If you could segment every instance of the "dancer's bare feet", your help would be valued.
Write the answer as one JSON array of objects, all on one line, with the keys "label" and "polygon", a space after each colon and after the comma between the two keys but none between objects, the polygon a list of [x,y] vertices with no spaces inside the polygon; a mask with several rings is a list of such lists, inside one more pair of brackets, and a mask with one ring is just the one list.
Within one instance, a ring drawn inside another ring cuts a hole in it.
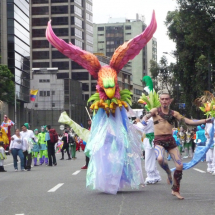
[{"label": "dancer's bare feet", "polygon": [[185,198],[181,196],[179,192],[176,192],[172,191],[172,195],[177,197],[178,199],[183,200]]}]

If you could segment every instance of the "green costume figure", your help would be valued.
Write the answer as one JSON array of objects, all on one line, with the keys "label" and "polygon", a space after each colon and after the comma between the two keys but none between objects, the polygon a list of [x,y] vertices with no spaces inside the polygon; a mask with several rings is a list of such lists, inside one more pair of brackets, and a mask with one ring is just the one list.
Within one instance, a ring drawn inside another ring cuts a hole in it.
[{"label": "green costume figure", "polygon": [[190,131],[188,130],[186,133],[186,138],[184,146],[185,150],[185,156],[182,158],[188,158],[188,156],[192,158],[193,157],[192,148],[192,135]]},{"label": "green costume figure", "polygon": [[40,160],[40,164],[41,166],[44,162],[45,160],[45,164],[48,165],[48,157],[47,146],[47,142],[45,140],[46,131],[45,130],[46,126],[42,126],[41,129],[41,133],[39,133],[39,141],[38,139],[39,146]]},{"label": "green costume figure", "polygon": [[39,138],[38,129],[35,129],[34,132],[35,138],[34,139],[35,141],[33,143],[32,154],[33,159],[34,157],[34,166],[37,166],[37,158],[39,151],[39,147],[38,142]]},{"label": "green costume figure", "polygon": [[186,139],[186,133],[184,131],[183,127],[180,127],[180,130],[177,135],[178,135],[178,137],[180,141],[179,149],[181,156],[182,154],[182,152],[184,148],[184,146]]}]

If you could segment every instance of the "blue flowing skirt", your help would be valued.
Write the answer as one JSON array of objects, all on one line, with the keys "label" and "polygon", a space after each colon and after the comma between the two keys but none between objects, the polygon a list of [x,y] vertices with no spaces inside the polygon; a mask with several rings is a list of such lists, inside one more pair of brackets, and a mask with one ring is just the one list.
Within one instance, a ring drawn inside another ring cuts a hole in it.
[{"label": "blue flowing skirt", "polygon": [[108,117],[103,109],[99,109],[97,113],[93,118],[90,136],[87,143],[85,150],[86,155],[91,158],[88,166],[86,182],[86,186],[94,190],[98,190],[107,193],[115,194],[123,188],[128,187],[134,189],[138,189],[140,184],[144,184],[144,180],[142,172],[141,159],[141,136],[130,122],[127,116],[124,106],[121,111],[118,107],[114,116],[111,115]]}]

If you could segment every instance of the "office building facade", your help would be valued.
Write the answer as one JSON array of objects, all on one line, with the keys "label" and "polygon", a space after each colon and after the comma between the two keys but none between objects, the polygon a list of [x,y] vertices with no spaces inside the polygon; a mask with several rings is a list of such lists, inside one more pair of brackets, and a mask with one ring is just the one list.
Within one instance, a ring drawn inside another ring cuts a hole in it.
[{"label": "office building facade", "polygon": [[52,28],[57,36],[67,42],[71,42],[75,45],[90,52],[93,52],[93,33],[92,16],[93,18],[92,9],[92,0],[88,0],[84,1],[80,0],[31,0],[31,35],[32,39],[31,43],[32,49],[31,68],[50,68],[57,67],[62,79],[71,79],[80,81],[82,84],[82,99],[87,100],[94,89],[94,84],[91,77],[88,72],[76,63],[69,59],[49,44],[45,36],[46,27],[49,20],[52,20]]},{"label": "office building facade", "polygon": [[[1,64],[8,65],[8,67],[14,76],[15,88],[15,95],[16,93],[15,101],[17,101],[17,121],[19,124],[23,123],[23,115],[24,103],[29,102],[30,80],[30,41],[29,18],[29,0],[0,0],[0,22],[1,26],[0,32],[1,44],[0,46]],[[14,107],[9,106],[7,113],[14,121]]]},{"label": "office building facade", "polygon": [[[132,20],[124,18],[117,19],[113,18],[110,18],[108,23],[102,24],[93,24],[94,34],[94,44],[93,42],[94,53],[101,53],[109,57],[111,57],[118,46],[122,45],[124,42],[128,41],[144,31],[146,27],[144,22],[144,18],[137,15],[135,20]],[[134,97],[133,95],[133,101],[137,101],[142,93],[143,92],[143,88],[141,80],[144,75],[150,75],[150,60],[157,60],[157,45],[156,40],[154,37],[150,42],[150,44],[144,47],[142,51],[132,60],[130,60],[124,68],[132,74],[133,88]],[[156,41],[152,44],[152,41]]]},{"label": "office building facade", "polygon": [[32,73],[31,88],[38,89],[38,93],[34,102],[32,102],[26,106],[26,117],[27,121],[31,123],[32,126],[38,128],[42,125],[49,124],[59,132],[60,132],[58,120],[60,115],[65,110],[67,113],[74,121],[87,127],[87,120],[88,116],[85,107],[87,102],[82,99],[82,93],[81,86],[82,84],[78,81],[73,80],[69,79],[62,79],[61,77],[62,73],[59,72],[58,68],[33,68]]}]

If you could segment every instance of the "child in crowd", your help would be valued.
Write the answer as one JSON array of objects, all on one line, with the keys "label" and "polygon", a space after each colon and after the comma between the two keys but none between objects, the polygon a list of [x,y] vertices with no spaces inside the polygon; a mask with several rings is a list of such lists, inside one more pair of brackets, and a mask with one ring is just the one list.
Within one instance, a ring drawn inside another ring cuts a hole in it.
[{"label": "child in crowd", "polygon": [[0,142],[0,172],[6,172],[8,171],[4,170],[4,160],[6,159],[6,155],[5,150],[3,146],[4,146],[4,142]]}]

